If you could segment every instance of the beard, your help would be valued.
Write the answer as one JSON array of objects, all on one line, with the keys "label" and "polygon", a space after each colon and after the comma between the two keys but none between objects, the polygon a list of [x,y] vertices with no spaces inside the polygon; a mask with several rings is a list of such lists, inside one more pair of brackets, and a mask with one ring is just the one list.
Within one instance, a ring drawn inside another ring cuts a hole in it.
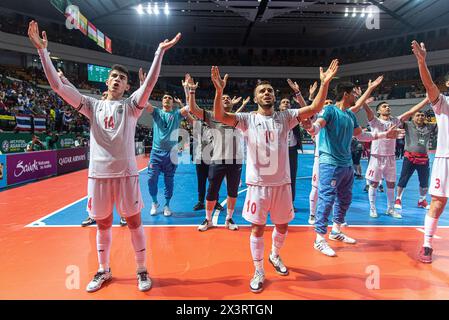
[{"label": "beard", "polygon": [[259,104],[264,110],[268,110],[272,108],[273,108],[274,104],[273,102],[267,102],[263,101],[261,102],[263,103]]}]

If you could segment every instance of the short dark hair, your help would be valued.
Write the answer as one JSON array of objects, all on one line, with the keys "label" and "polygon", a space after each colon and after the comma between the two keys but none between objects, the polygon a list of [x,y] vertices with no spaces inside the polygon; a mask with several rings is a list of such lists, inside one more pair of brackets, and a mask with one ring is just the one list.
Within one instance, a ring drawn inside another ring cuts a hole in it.
[{"label": "short dark hair", "polygon": [[254,93],[253,91],[254,96],[256,96],[256,90],[258,86],[263,85],[268,85],[272,86],[270,82],[266,80],[258,80],[254,89]]},{"label": "short dark hair", "polygon": [[128,81],[129,79],[129,73],[128,69],[124,66],[119,64],[116,64],[112,65],[110,72],[112,72],[114,70],[118,71],[122,73],[126,74]]},{"label": "short dark hair", "polygon": [[356,86],[351,82],[341,82],[337,84],[334,90],[335,94],[335,99],[336,101],[340,101],[343,99],[344,93],[350,94]]},{"label": "short dark hair", "polygon": [[383,101],[379,103],[378,103],[376,107],[376,111],[377,113],[381,105],[385,104],[389,104],[387,103],[389,102]]}]

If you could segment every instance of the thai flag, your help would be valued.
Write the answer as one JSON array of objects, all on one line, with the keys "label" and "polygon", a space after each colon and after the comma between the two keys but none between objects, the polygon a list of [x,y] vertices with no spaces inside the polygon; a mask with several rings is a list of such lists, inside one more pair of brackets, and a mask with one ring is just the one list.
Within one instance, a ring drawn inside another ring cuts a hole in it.
[{"label": "thai flag", "polygon": [[18,114],[17,116],[16,114],[16,128],[21,131],[30,131],[31,129],[31,117],[27,115],[22,115]]},{"label": "thai flag", "polygon": [[46,118],[44,117],[34,117],[34,127],[35,131],[45,131],[46,129]]}]

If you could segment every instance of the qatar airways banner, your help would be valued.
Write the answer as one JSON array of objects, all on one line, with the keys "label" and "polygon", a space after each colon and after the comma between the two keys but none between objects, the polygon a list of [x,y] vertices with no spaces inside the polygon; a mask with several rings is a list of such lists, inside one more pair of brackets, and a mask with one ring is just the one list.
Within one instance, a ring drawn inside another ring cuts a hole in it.
[{"label": "qatar airways banner", "polygon": [[31,152],[8,155],[7,158],[7,181],[9,185],[31,181],[52,175],[56,175],[57,171],[56,151],[37,151],[35,152]]},{"label": "qatar airways banner", "polygon": [[57,173],[58,175],[87,168],[88,166],[88,148],[84,147],[85,148],[81,148],[61,149],[56,151],[57,155]]}]

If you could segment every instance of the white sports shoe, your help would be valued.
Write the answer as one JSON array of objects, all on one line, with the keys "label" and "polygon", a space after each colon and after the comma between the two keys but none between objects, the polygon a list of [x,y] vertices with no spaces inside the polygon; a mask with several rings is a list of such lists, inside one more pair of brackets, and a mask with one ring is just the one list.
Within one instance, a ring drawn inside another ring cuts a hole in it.
[{"label": "white sports shoe", "polygon": [[206,219],[200,224],[199,228],[198,226],[198,231],[205,231],[212,227],[213,227],[213,225],[212,221],[210,221]]},{"label": "white sports shoe", "polygon": [[258,293],[262,291],[263,289],[263,285],[265,278],[265,277],[264,273],[261,273],[256,270],[254,275],[250,282],[250,290],[254,293]]},{"label": "white sports shoe", "polygon": [[97,291],[102,287],[103,283],[110,281],[112,278],[111,268],[109,271],[99,271],[95,274],[94,278],[90,281],[86,288],[86,291],[90,293]]},{"label": "white sports shoe", "polygon": [[236,224],[235,223],[231,217],[230,219],[226,220],[225,225],[226,228],[230,230],[235,231],[239,229],[238,225]]},{"label": "white sports shoe", "polygon": [[389,207],[386,212],[386,215],[388,215],[394,218],[398,219],[402,219],[402,215],[399,212],[395,211],[393,207]]},{"label": "white sports shoe", "polygon": [[163,213],[165,217],[168,217],[172,215],[172,211],[171,210],[168,206],[164,206],[164,208]]},{"label": "white sports shoe", "polygon": [[336,233],[338,232],[331,231],[331,232],[329,235],[329,239],[335,241],[340,241],[344,243],[350,244],[354,244],[357,242],[356,240],[349,237],[343,233],[341,232]]},{"label": "white sports shoe", "polygon": [[276,258],[271,252],[269,256],[269,261],[273,266],[278,274],[279,274],[283,276],[287,276],[289,274],[289,270],[288,269],[283,263],[279,255]]},{"label": "white sports shoe", "polygon": [[315,241],[314,244],[314,248],[324,254],[331,257],[337,256],[334,250],[330,247],[325,239],[324,239],[318,242]]},{"label": "white sports shoe", "polygon": [[159,203],[154,203],[153,201],[152,206],[150,211],[150,215],[153,216],[157,214],[157,210],[159,207]]},{"label": "white sports shoe", "polygon": [[138,287],[139,291],[145,292],[146,291],[150,290],[152,286],[152,281],[150,277],[149,278],[148,273],[145,269],[145,271],[139,272],[137,273]]},{"label": "white sports shoe", "polygon": [[374,218],[378,218],[378,215],[377,210],[370,209],[370,217]]},{"label": "white sports shoe", "polygon": [[316,220],[315,217],[315,215],[310,214],[309,217],[308,222],[310,225],[314,225]]}]

